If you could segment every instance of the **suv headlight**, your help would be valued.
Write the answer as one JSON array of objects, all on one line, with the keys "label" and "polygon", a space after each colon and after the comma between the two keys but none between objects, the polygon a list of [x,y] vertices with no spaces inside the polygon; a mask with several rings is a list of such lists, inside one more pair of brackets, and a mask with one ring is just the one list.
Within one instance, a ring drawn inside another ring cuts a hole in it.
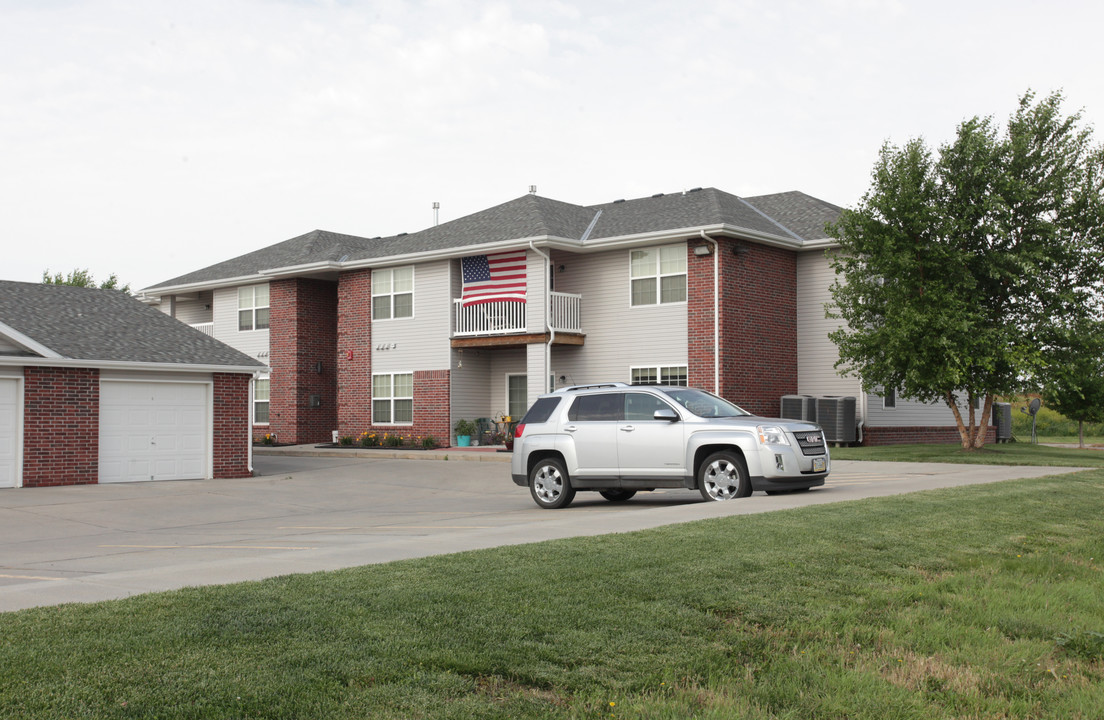
[{"label": "suv headlight", "polygon": [[790,445],[784,432],[781,427],[775,426],[757,426],[757,431],[760,443],[766,445]]}]

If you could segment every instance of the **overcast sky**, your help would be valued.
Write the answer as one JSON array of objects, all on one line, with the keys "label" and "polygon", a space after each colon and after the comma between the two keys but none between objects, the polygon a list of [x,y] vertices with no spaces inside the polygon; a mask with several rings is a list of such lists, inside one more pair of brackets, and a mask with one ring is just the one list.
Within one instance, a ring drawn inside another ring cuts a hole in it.
[{"label": "overcast sky", "polygon": [[949,140],[958,122],[976,114],[1006,119],[1024,90],[1064,90],[1068,111],[1082,110],[1104,141],[1104,66],[1099,45],[1104,3],[1067,1],[755,0],[657,2],[652,0],[390,1],[349,0],[0,0],[0,279],[39,281],[43,272],[88,268],[99,280],[115,272],[135,290],[317,228],[368,237],[416,231],[432,224],[435,200],[443,222],[519,197],[535,184],[541,196],[586,205],[710,185],[744,197],[796,189],[843,206],[855,205],[866,189],[879,146],[921,135],[934,145]]}]

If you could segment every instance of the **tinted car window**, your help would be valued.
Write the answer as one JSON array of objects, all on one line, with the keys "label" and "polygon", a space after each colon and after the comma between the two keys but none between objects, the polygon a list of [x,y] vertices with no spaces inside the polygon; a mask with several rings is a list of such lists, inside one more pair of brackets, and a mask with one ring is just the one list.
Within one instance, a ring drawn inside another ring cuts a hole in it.
[{"label": "tinted car window", "polygon": [[526,413],[521,422],[524,424],[546,422],[560,402],[560,398],[556,397],[547,397],[545,398],[539,398]]},{"label": "tinted car window", "polygon": [[637,421],[654,420],[654,413],[661,409],[671,409],[671,407],[655,396],[645,393],[626,393],[624,396],[625,400],[624,409],[624,420],[629,421]]},{"label": "tinted car window", "polygon": [[623,402],[621,393],[602,393],[591,395],[584,395],[577,397],[569,412],[569,419],[573,421],[617,421],[622,419],[622,412]]}]

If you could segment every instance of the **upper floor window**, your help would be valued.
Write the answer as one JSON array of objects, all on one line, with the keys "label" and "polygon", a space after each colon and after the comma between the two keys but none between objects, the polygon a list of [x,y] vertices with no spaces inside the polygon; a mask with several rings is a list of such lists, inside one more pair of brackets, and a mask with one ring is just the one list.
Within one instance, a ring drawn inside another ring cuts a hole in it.
[{"label": "upper floor window", "polygon": [[372,320],[413,317],[414,270],[412,266],[374,270],[372,274]]},{"label": "upper floor window", "polygon": [[884,388],[882,393],[883,401],[883,409],[896,409],[896,387],[891,387],[889,388]]},{"label": "upper floor window", "polygon": [[683,302],[687,300],[687,251],[685,245],[679,244],[630,251],[631,305],[636,306]]},{"label": "upper floor window", "polygon": [[688,366],[659,366],[657,367],[637,367],[631,368],[631,385],[651,385],[688,386]]},{"label": "upper floor window", "polygon": [[269,288],[267,284],[238,288],[238,295],[239,331],[268,329],[270,316],[269,299]]}]

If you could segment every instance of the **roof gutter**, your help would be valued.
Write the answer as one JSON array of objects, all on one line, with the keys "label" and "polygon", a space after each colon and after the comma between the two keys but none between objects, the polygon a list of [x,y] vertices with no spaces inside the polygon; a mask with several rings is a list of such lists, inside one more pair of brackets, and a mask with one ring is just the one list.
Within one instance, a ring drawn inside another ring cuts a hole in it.
[{"label": "roof gutter", "polygon": [[720,364],[719,329],[719,242],[709,237],[703,229],[700,233],[702,239],[712,244],[713,248],[713,321],[714,393],[720,396],[720,374],[719,370]]},{"label": "roof gutter", "polygon": [[0,356],[0,366],[28,366],[92,368],[107,370],[136,370],[186,373],[187,372],[217,372],[241,374],[255,374],[267,371],[268,366],[252,365],[247,366],[140,362],[82,359],[54,357]]}]

